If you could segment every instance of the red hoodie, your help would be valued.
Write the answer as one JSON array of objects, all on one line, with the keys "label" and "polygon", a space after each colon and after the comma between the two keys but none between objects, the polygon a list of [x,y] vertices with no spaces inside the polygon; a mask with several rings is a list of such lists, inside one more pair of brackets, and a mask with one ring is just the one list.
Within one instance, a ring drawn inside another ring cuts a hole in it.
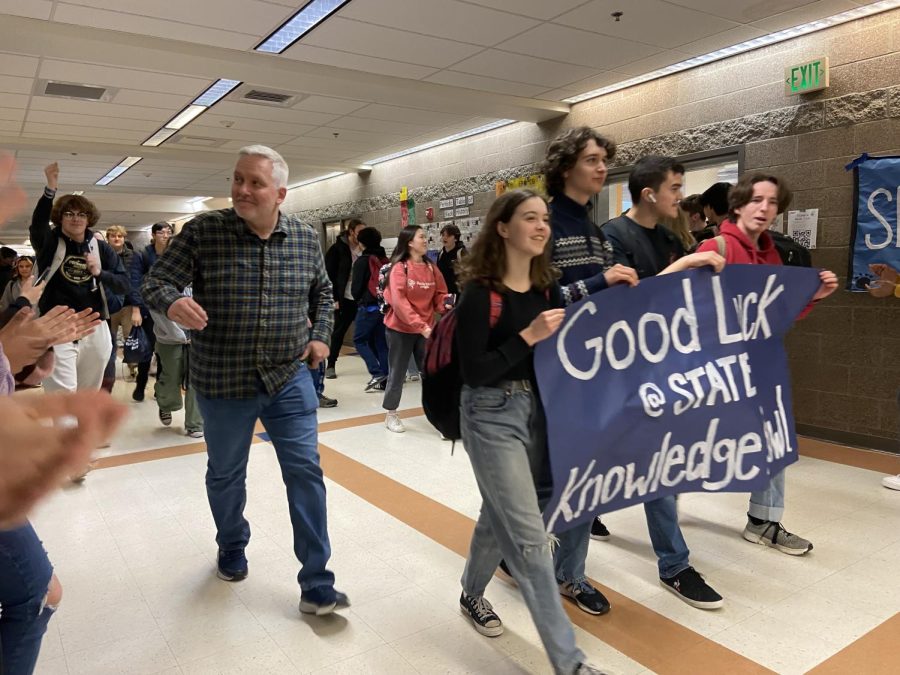
[{"label": "red hoodie", "polygon": [[434,313],[443,313],[445,309],[444,303],[448,290],[442,274],[435,264],[422,262],[416,263],[411,260],[392,264],[389,280],[384,293],[386,302],[391,306],[383,321],[386,327],[399,332],[417,334],[434,323]]},{"label": "red hoodie", "polygon": [[[724,239],[726,264],[749,264],[782,265],[782,261],[772,239],[766,230],[762,232],[758,240],[758,248],[740,228],[733,221],[727,220],[720,225],[720,236]],[[718,252],[718,244],[715,237],[702,242],[698,247],[697,252],[708,251]],[[812,308],[815,301],[811,301],[803,311],[798,315],[798,319],[805,317]]]}]

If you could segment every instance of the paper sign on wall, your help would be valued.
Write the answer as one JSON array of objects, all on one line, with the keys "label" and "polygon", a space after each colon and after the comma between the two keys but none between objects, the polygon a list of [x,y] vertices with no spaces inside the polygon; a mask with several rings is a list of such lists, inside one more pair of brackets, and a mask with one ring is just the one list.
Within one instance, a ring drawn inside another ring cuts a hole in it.
[{"label": "paper sign on wall", "polygon": [[809,249],[816,249],[818,209],[809,209],[800,211],[788,211],[788,235],[797,242]]}]

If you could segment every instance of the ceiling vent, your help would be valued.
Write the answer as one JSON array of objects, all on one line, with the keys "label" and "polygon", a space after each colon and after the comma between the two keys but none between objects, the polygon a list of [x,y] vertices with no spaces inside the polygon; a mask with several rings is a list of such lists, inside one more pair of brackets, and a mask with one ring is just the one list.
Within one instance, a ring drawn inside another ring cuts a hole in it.
[{"label": "ceiling vent", "polygon": [[117,90],[101,87],[72,83],[43,80],[36,81],[34,93],[41,96],[59,97],[78,100],[108,102],[112,99]]},{"label": "ceiling vent", "polygon": [[228,99],[245,103],[286,108],[291,107],[304,98],[305,94],[299,94],[295,92],[264,89],[250,85],[243,85],[235,91]]},{"label": "ceiling vent", "polygon": [[170,142],[188,146],[199,147],[218,147],[227,142],[227,139],[220,139],[205,137],[200,137],[178,134],[173,136]]}]

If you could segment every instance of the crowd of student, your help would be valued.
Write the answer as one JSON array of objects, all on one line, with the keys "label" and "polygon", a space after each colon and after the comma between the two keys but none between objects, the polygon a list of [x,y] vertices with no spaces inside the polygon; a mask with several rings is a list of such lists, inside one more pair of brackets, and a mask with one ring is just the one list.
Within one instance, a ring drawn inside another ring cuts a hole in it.
[{"label": "crowd of student", "polygon": [[[96,391],[116,354],[116,328],[152,327],[158,361],[156,396],[161,423],[172,424],[172,412],[185,406],[187,435],[207,437],[206,489],[216,526],[217,576],[234,583],[247,577],[250,527],[244,516],[247,458],[256,420],[264,423],[282,468],[298,561],[301,613],[323,615],[351,604],[331,573],[324,484],[316,443],[316,408],[337,403],[323,395],[324,379],[335,377],[340,348],[352,324],[353,342],[368,371],[367,392],[381,393],[387,430],[404,431],[398,412],[410,359],[423,371],[426,345],[438,317],[454,310],[461,380],[460,431],[483,502],[461,581],[460,608],[481,635],[500,636],[504,625],[484,594],[498,566],[517,581],[555,673],[599,673],[579,650],[561,598],[596,616],[611,611],[609,600],[587,580],[585,565],[590,540],[611,537],[601,520],[566,530],[552,546],[540,514],[553,493],[546,425],[533,364],[534,346],[559,330],[567,305],[616,285],[636,286],[644,278],[708,266],[719,272],[727,264],[782,264],[768,227],[791,200],[787,186],[776,175],[746,174],[734,187],[717,183],[701,195],[682,196],[685,168],[670,157],[648,156],[637,161],[627,181],[632,207],[600,227],[590,219],[591,201],[602,191],[616,144],[589,128],[567,130],[549,145],[544,168],[548,197],[529,190],[513,190],[496,198],[470,251],[462,245],[457,227],[444,227],[438,260],[430,259],[422,227],[404,227],[389,258],[378,230],[356,219],[324,256],[312,228],[279,210],[287,192],[288,167],[278,153],[261,145],[242,149],[233,172],[231,208],[198,215],[175,238],[167,224],[153,225],[151,244],[131,254],[119,229],[109,228],[106,242],[92,236],[100,215],[89,200],[72,194],[57,198],[58,167],[47,167],[47,187],[34,212],[32,234],[41,282],[33,281],[34,260],[17,261],[3,296],[7,327],[0,332],[2,393],[12,393],[12,376],[53,349],[55,362],[43,378],[45,390],[82,390],[82,395],[33,397],[39,407],[24,419],[45,420],[35,450],[48,453],[35,467],[0,474],[0,648],[5,673],[29,673],[35,665],[42,635],[59,598],[60,587],[34,530],[23,519],[32,503],[62,477],[82,471],[91,450],[105,443],[121,422],[124,410]],[[692,566],[673,496],[644,504],[662,586],[693,607],[715,610],[725,601]],[[783,527],[785,472],[750,497],[742,538],[796,556],[809,552],[813,544]],[[0,203],[21,200],[4,159]],[[837,289],[837,276],[824,270],[811,306]],[[143,401],[151,362],[138,363],[133,400]],[[7,397],[0,404],[4,421],[19,400]],[[63,419],[76,419],[76,427],[64,429]],[[27,495],[7,504],[9,494]]]}]

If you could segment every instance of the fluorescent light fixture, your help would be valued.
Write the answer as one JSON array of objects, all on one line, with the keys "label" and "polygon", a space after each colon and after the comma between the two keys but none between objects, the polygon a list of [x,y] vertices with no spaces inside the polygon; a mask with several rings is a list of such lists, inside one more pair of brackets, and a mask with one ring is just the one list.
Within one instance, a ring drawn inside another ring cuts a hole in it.
[{"label": "fluorescent light fixture", "polygon": [[179,130],[185,126],[198,116],[207,110],[207,106],[191,104],[183,110],[164,126],[169,129]]},{"label": "fluorescent light fixture", "polygon": [[95,183],[97,185],[106,186],[128,170],[130,168],[142,160],[142,157],[137,157],[131,156],[125,158],[117,165]]},{"label": "fluorescent light fixture", "polygon": [[501,119],[485,125],[460,132],[456,134],[407,149],[378,158],[366,161],[365,164],[370,166],[435,147],[444,144],[459,140],[505,126],[515,123],[517,120]]},{"label": "fluorescent light fixture", "polygon": [[347,172],[336,171],[331,173],[296,183],[288,186],[289,191],[291,189],[297,188],[322,181],[342,175],[343,175]]},{"label": "fluorescent light fixture", "polygon": [[198,204],[212,199],[212,197],[204,196],[196,196],[186,201],[189,204]]},{"label": "fluorescent light fixture", "polygon": [[82,190],[76,190],[71,193],[73,195],[80,196],[84,194],[84,191]]},{"label": "fluorescent light fixture", "polygon": [[193,105],[200,105],[210,107],[223,98],[241,83],[242,81],[225,79],[219,79],[204,92],[193,101]]},{"label": "fluorescent light fixture", "polygon": [[679,62],[665,67],[621,82],[565,99],[563,102],[573,104],[627,88],[738,54],[791,39],[837,25],[894,9],[900,7],[900,0],[882,0],[871,4],[865,5],[822,19],[772,33]]},{"label": "fluorescent light fixture", "polygon": [[157,147],[178,131],[177,129],[171,129],[163,127],[142,143],[143,146]]},{"label": "fluorescent light fixture", "polygon": [[350,0],[312,0],[289,19],[280,27],[254,48],[257,51],[275,54],[280,54],[311,30],[345,5]]}]

